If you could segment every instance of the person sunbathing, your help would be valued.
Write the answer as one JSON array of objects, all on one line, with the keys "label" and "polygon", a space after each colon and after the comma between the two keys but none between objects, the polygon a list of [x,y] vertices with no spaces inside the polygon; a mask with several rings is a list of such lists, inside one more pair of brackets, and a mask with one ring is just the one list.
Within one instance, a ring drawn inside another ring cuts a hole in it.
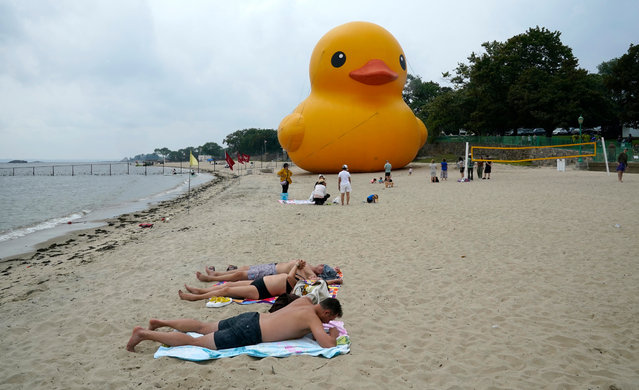
[{"label": "person sunbathing", "polygon": [[236,281],[201,289],[184,285],[188,293],[179,290],[180,299],[192,301],[206,299],[215,296],[221,296],[242,299],[264,299],[281,295],[292,291],[297,281],[306,279],[297,272],[307,266],[305,260],[297,260],[296,266],[291,269],[288,274],[282,274],[270,275],[250,281]]},{"label": "person sunbathing", "polygon": [[[265,276],[280,274],[288,274],[290,270],[296,266],[298,260],[293,260],[288,262],[280,263],[261,264],[249,266],[245,266],[229,271],[216,271],[207,266],[206,273],[196,272],[197,279],[204,282],[230,281],[251,280],[255,280]],[[336,284],[338,278],[339,267],[333,268],[324,264],[320,264],[313,266],[307,263],[305,267],[297,272],[305,279],[316,279],[320,278],[326,280],[328,284]]]},{"label": "person sunbathing", "polygon": [[[128,351],[135,352],[135,348],[141,341],[150,340],[171,346],[193,345],[214,350],[233,348],[257,344],[264,342],[273,342],[300,338],[310,332],[322,348],[335,347],[339,333],[337,329],[332,327],[327,334],[322,324],[342,316],[342,310],[340,302],[335,298],[328,298],[313,306],[309,298],[304,297],[296,300],[278,311],[271,313],[248,312],[223,320],[215,322],[203,322],[191,319],[164,320],[150,319],[148,329],[139,326],[134,328],[126,347]],[[164,332],[155,330],[166,325],[181,332]],[[202,334],[202,337],[193,337],[183,332],[196,332]]]}]

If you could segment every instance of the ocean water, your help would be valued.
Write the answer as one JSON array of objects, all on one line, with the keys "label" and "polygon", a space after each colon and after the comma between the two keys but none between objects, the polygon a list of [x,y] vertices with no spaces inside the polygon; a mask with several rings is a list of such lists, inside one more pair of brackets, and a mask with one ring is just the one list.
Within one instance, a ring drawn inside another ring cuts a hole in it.
[{"label": "ocean water", "polygon": [[174,198],[188,190],[189,184],[193,188],[212,179],[213,175],[201,173],[194,175],[189,175],[186,169],[183,174],[172,174],[172,169],[157,167],[137,167],[124,164],[102,164],[88,165],[56,163],[54,170],[49,164],[0,164],[0,258],[16,255],[32,249],[34,245],[73,230],[84,229],[102,225],[104,219],[126,213],[145,209],[151,204]]}]

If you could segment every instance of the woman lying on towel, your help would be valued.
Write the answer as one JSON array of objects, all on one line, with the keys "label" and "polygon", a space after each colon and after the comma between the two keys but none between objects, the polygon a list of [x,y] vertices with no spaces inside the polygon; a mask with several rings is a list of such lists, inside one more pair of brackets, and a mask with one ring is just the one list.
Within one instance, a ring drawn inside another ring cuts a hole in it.
[{"label": "woman lying on towel", "polygon": [[253,281],[241,281],[231,282],[202,289],[193,287],[185,286],[189,293],[184,292],[180,289],[178,293],[181,299],[191,301],[207,299],[214,296],[221,296],[242,299],[250,299],[255,300],[268,298],[278,296],[285,293],[290,293],[293,289],[297,281],[306,279],[297,272],[306,266],[305,260],[297,260],[296,266],[291,269],[288,274],[280,274],[264,276]]},{"label": "woman lying on towel", "polygon": [[[280,274],[287,274],[297,266],[298,259],[287,262],[279,263],[261,264],[249,266],[245,266],[229,271],[218,271],[212,270],[210,266],[206,270],[206,275],[200,272],[196,272],[196,276],[200,281],[207,282],[228,281],[255,280],[266,276]],[[306,266],[297,272],[305,279],[322,279],[326,280],[328,284],[341,284],[338,274],[341,270],[337,267],[333,268],[324,264],[313,266],[307,263]]]}]

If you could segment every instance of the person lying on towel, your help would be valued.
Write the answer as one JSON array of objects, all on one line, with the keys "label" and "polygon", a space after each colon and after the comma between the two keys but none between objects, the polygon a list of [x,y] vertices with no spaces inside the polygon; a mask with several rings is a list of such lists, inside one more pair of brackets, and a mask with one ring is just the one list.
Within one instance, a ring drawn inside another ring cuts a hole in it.
[{"label": "person lying on towel", "polygon": [[290,270],[288,274],[281,274],[271,275],[251,281],[236,281],[201,289],[184,285],[188,293],[181,291],[180,289],[178,293],[181,299],[191,301],[207,299],[214,296],[221,296],[242,299],[247,299],[258,300],[274,297],[291,292],[298,281],[306,279],[297,272],[306,266],[305,260],[297,260],[297,265]]},{"label": "person lying on towel", "polygon": [[[298,260],[294,260],[287,262],[279,263],[261,264],[249,266],[245,266],[229,271],[216,271],[207,266],[206,273],[196,272],[196,276],[198,280],[205,282],[233,281],[248,280],[255,280],[266,276],[280,274],[288,274],[290,270],[296,267]],[[304,278],[309,280],[322,279],[326,280],[328,284],[340,284],[338,273],[340,271],[339,267],[333,268],[325,264],[320,264],[313,266],[306,262],[306,266],[297,272]]]},{"label": "person lying on towel", "polygon": [[[340,302],[335,298],[328,298],[313,306],[309,298],[304,297],[294,301],[278,311],[271,313],[248,312],[224,320],[208,323],[190,319],[166,320],[150,319],[148,330],[138,326],[134,328],[130,339],[127,344],[126,350],[133,352],[136,345],[145,340],[150,340],[171,346],[193,345],[214,350],[233,348],[262,343],[297,339],[311,332],[320,347],[327,348],[335,347],[339,331],[335,328],[331,328],[327,334],[324,330],[323,324],[342,316],[342,310]],[[155,329],[166,326],[181,331],[181,332],[162,332]],[[199,332],[203,337],[193,337],[182,332]]]}]

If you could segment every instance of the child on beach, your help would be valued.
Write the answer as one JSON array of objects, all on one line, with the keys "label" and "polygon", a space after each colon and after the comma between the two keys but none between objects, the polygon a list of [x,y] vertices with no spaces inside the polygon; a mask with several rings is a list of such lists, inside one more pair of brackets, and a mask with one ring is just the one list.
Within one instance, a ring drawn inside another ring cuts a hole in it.
[{"label": "child on beach", "polygon": [[430,165],[430,172],[431,180],[430,180],[432,183],[437,182],[437,165],[434,161],[434,159],[432,159]]},{"label": "child on beach", "polygon": [[368,196],[366,200],[368,204],[369,203],[377,203],[378,199],[378,195],[376,194],[372,194]]},{"label": "child on beach", "polygon": [[448,175],[447,172],[447,163],[445,158],[444,158],[441,163],[441,173],[440,173],[442,181],[443,180],[447,180]]}]

